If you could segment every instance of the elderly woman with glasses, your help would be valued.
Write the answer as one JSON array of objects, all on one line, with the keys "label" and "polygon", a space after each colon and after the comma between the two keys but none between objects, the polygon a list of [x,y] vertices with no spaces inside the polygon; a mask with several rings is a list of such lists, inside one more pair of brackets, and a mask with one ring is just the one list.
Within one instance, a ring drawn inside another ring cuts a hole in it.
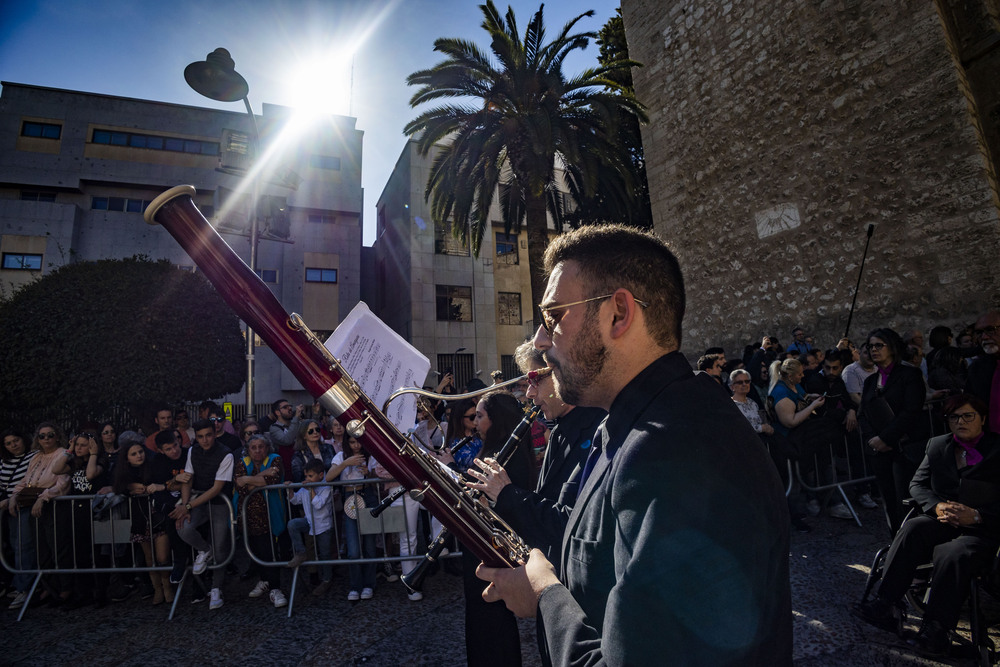
[{"label": "elderly woman with glasses", "polygon": [[955,628],[972,577],[990,568],[1000,543],[1000,436],[984,430],[988,406],[971,394],[960,394],[947,400],[943,408],[952,433],[933,438],[927,443],[926,454],[909,487],[910,493],[920,506],[921,513],[906,520],[896,535],[887,556],[877,597],[855,607],[855,614],[875,626],[892,631],[900,627],[902,600],[912,581],[918,566],[933,560],[933,574],[928,602],[916,640],[917,648],[931,656],[944,656],[952,650],[949,634]]},{"label": "elderly woman with glasses", "polygon": [[[14,489],[9,500],[8,509],[11,515],[18,517],[21,535],[30,535],[35,528],[36,548],[39,565],[43,568],[61,567],[72,568],[72,516],[69,504],[63,503],[56,507],[55,499],[67,493],[70,485],[70,474],[55,472],[62,469],[68,452],[66,437],[58,426],[50,422],[42,422],[36,429],[32,448],[38,451],[30,463],[24,476]],[[72,591],[72,581],[68,575],[60,574],[42,582],[46,589],[42,598],[58,605],[70,598]],[[28,516],[35,518],[36,522],[32,522]]]},{"label": "elderly woman with glasses", "polygon": [[888,328],[880,328],[869,332],[865,345],[877,371],[867,377],[863,386],[859,414],[862,442],[882,497],[890,528],[894,534],[898,530],[904,515],[902,501],[908,494],[908,487],[922,456],[929,433],[929,423],[923,411],[926,388],[920,369],[904,363],[905,345],[898,333]]}]

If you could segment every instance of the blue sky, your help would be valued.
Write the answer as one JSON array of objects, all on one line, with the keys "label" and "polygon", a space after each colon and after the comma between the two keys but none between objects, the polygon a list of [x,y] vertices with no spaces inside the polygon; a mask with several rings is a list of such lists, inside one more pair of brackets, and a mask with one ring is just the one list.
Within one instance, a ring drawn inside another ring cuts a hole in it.
[{"label": "blue sky", "polygon": [[[0,80],[42,86],[241,111],[242,103],[222,103],[204,98],[189,88],[182,77],[185,66],[221,46],[229,50],[250,87],[249,101],[259,115],[263,103],[293,106],[306,87],[294,83],[308,63],[322,62],[322,91],[330,112],[354,115],[365,134],[363,166],[365,245],[374,241],[375,203],[405,142],[401,128],[418,113],[407,104],[414,90],[405,85],[406,75],[439,62],[443,57],[432,50],[437,37],[462,37],[488,48],[477,0],[214,0],[163,2],[144,0],[0,0]],[[544,12],[548,38],[555,36],[566,21],[591,8],[596,14],[577,24],[577,31],[598,31],[619,6],[619,0],[559,0],[545,4]],[[521,33],[540,2],[515,0],[496,3],[502,12],[513,6]],[[598,49],[594,45],[567,62],[564,70],[571,75],[595,63]],[[351,59],[340,54],[354,46],[353,85]]]}]

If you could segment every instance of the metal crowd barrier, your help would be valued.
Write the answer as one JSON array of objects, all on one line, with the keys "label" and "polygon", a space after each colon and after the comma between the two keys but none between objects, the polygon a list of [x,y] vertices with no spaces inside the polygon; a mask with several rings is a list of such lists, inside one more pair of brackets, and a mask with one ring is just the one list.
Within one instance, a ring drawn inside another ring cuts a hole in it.
[{"label": "metal crowd barrier", "polygon": [[[94,502],[107,496],[84,495],[60,496],[52,501],[52,508],[47,511],[48,517],[30,517],[30,507],[20,509],[17,518],[5,511],[0,518],[0,547],[8,543],[16,554],[22,537],[23,526],[19,513],[28,514],[28,521],[34,553],[32,567],[17,568],[15,563],[8,562],[5,549],[0,548],[0,565],[14,574],[34,575],[26,599],[19,612],[17,621],[23,618],[44,575],[114,574],[168,572],[173,568],[170,564],[156,564],[155,546],[150,544],[154,562],[141,566],[135,564],[145,559],[140,545],[131,541],[131,503],[127,497],[109,510],[107,519],[95,516]],[[229,508],[229,551],[221,561],[217,553],[211,569],[228,566],[235,554],[235,534],[232,503],[226,502],[219,505]],[[38,546],[47,519],[52,522],[51,533],[54,537],[51,547],[52,563],[42,564]],[[187,575],[185,571],[185,577],[177,586],[168,618],[173,619]],[[63,539],[70,542],[71,563],[65,562],[67,558],[60,559],[60,546]],[[145,497],[147,517],[152,516],[153,498]],[[80,546],[88,546],[89,554],[81,553]],[[215,545],[211,532],[208,539]],[[129,549],[131,558],[125,556]],[[207,524],[212,530],[210,520]]]},{"label": "metal crowd barrier", "polygon": [[795,462],[795,478],[802,489],[816,493],[835,490],[852,515],[855,522],[861,528],[862,523],[845,490],[846,487],[873,482],[876,476],[869,470],[867,458],[864,452],[859,427],[852,432],[845,433],[843,437],[843,454],[836,452],[834,444],[828,445],[825,451],[815,450],[804,467],[802,458]]},{"label": "metal crowd barrier", "polygon": [[[388,551],[391,534],[399,534],[400,546],[411,529],[416,533],[418,526],[411,526],[405,510],[405,503],[416,503],[404,494],[403,505],[392,505],[375,518],[370,515],[371,506],[357,511],[359,533],[359,540],[365,535],[381,535],[384,555],[367,558],[363,556],[357,558],[341,558],[339,546],[347,539],[342,532],[346,529],[341,516],[343,504],[352,493],[342,491],[338,502],[331,493],[332,532],[332,558],[321,559],[315,540],[308,540],[306,546],[308,557],[302,564],[293,570],[287,615],[291,617],[295,604],[301,568],[315,566],[343,566],[413,561],[415,565],[424,558],[423,554],[417,553],[405,556],[389,556]],[[285,523],[299,515],[287,498],[287,492],[305,488],[331,487],[335,492],[344,486],[373,485],[376,490],[377,501],[381,502],[385,496],[382,492],[382,484],[394,480],[378,477],[355,480],[313,483],[283,483],[256,488],[245,494],[248,503],[252,495],[270,492],[279,493],[284,510]],[[247,513],[240,511],[240,523],[242,528],[243,546],[250,560],[261,568],[286,567],[290,561],[280,553],[279,545],[274,538],[270,540],[271,554],[257,554],[251,547]],[[274,535],[270,513],[266,516],[268,533]],[[452,550],[445,558],[461,557],[461,552]],[[244,494],[240,493],[240,503],[242,507]],[[414,551],[418,548],[415,540]]]}]

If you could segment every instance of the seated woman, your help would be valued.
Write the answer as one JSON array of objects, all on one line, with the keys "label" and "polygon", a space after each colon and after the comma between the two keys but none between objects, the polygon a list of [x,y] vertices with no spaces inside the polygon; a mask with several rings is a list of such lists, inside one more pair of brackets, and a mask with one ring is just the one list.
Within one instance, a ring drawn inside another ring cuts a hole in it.
[{"label": "seated woman", "polygon": [[945,401],[945,412],[952,434],[935,437],[928,442],[925,457],[910,485],[910,491],[923,513],[905,521],[895,537],[887,555],[877,597],[855,606],[854,615],[877,627],[898,632],[901,618],[901,602],[919,565],[933,561],[933,572],[928,602],[915,643],[917,648],[928,655],[941,656],[952,650],[949,634],[955,627],[972,578],[990,568],[1000,545],[1000,435],[984,432],[987,407],[980,399],[968,394],[960,394]]}]

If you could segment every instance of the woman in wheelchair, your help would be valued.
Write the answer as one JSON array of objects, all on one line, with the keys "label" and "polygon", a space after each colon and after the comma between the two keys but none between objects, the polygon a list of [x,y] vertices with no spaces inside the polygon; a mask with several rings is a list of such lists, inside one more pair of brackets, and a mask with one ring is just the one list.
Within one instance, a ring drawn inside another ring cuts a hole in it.
[{"label": "woman in wheelchair", "polygon": [[949,399],[943,406],[952,434],[930,439],[922,462],[908,489],[921,510],[905,521],[895,536],[885,561],[877,596],[856,606],[853,614],[879,628],[898,633],[902,626],[904,597],[920,564],[933,562],[933,570],[929,596],[919,632],[913,639],[916,648],[927,655],[946,655],[951,648],[950,634],[957,625],[962,605],[969,593],[972,578],[988,571],[992,566],[1000,544],[1000,435],[984,431],[987,407],[980,399],[968,394],[960,394]]}]

